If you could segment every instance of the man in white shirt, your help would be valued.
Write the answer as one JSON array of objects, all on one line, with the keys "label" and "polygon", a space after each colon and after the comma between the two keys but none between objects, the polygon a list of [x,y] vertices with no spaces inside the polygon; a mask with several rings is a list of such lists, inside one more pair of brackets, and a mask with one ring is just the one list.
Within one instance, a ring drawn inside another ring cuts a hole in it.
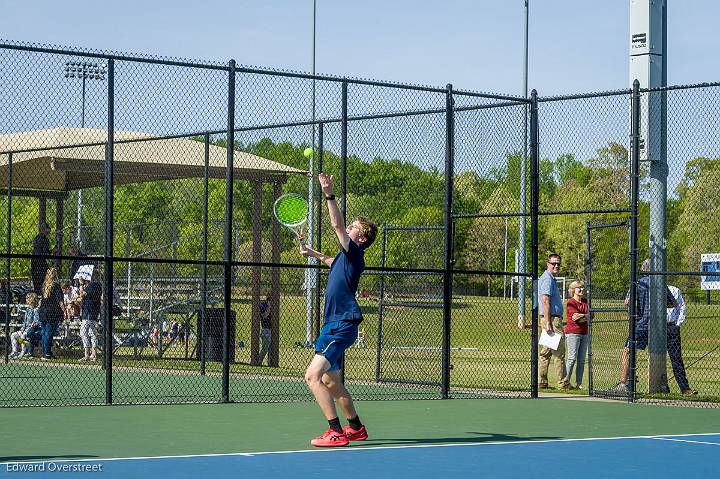
[{"label": "man in white shirt", "polygon": [[689,383],[686,376],[684,363],[682,358],[681,345],[680,326],[685,321],[686,313],[685,303],[679,288],[668,284],[667,286],[675,300],[676,307],[667,309],[667,350],[670,358],[675,379],[683,395],[692,395],[697,394],[696,390],[690,388]]}]

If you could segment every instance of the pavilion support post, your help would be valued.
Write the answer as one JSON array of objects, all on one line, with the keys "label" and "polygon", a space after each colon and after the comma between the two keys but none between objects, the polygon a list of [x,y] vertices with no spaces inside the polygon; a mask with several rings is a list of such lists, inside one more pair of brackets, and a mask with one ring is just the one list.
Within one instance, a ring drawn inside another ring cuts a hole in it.
[{"label": "pavilion support post", "polygon": [[39,211],[38,209],[38,226],[40,227],[45,224],[47,224],[47,199],[42,196],[38,198]]},{"label": "pavilion support post", "polygon": [[[56,205],[55,227],[56,231],[56,240],[55,253],[60,257],[63,253],[63,230],[64,226],[63,222],[64,216],[64,199],[60,198],[55,199]],[[55,263],[59,273],[62,275],[62,261],[58,258]]]},{"label": "pavilion support post", "polygon": [[[259,354],[260,350],[260,344],[259,344],[261,328],[260,310],[261,268],[256,264],[252,266],[252,274],[251,339],[251,364],[258,365],[260,362]],[[252,235],[253,239],[252,252],[252,261],[255,263],[261,263],[262,241],[262,226],[261,222],[262,214],[262,198],[263,184],[259,181],[252,181],[253,199],[253,209],[252,220],[253,228]]]},{"label": "pavilion support post", "polygon": [[[280,290],[280,269],[274,266],[271,270],[271,287],[269,296],[271,325],[271,345],[268,362],[271,367],[279,367],[279,354],[280,332],[279,317],[280,319],[280,301],[281,297]],[[274,264],[280,264],[280,224],[276,221],[272,221],[272,237],[271,262]],[[282,193],[282,183],[276,181],[273,185],[273,198],[278,198]]]}]

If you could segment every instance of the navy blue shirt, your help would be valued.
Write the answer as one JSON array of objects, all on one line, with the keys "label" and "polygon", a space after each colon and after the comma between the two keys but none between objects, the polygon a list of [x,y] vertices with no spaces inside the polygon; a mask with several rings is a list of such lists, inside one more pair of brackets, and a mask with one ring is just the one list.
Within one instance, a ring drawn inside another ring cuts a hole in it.
[{"label": "navy blue shirt", "polygon": [[337,321],[343,321],[358,324],[363,320],[360,308],[355,298],[355,293],[358,288],[360,277],[365,268],[364,251],[357,244],[350,240],[347,252],[342,248],[335,258],[330,268],[325,295],[324,320],[325,324]]},{"label": "navy blue shirt", "polygon": [[[649,323],[650,302],[649,295],[649,283],[650,279],[649,276],[644,276],[638,281],[637,296],[637,310],[638,318],[637,328],[647,328]],[[666,289],[666,299],[667,305],[675,304],[675,300],[668,287]]]},{"label": "navy blue shirt", "polygon": [[81,305],[81,318],[84,320],[92,320],[97,321],[100,315],[102,287],[98,282],[90,282],[85,287],[85,291],[86,295],[83,299]]}]

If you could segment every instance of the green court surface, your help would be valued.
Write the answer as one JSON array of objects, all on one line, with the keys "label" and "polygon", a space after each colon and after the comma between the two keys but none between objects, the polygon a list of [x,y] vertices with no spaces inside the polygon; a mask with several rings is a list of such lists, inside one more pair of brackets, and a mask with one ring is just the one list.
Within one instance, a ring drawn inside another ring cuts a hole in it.
[{"label": "green court surface", "polygon": [[[106,374],[99,364],[81,365],[56,362],[48,363],[33,360],[0,365],[0,407],[25,406],[101,405],[105,403]],[[222,379],[216,364],[203,376],[196,371],[123,367],[113,369],[113,404],[200,403],[217,403],[221,401]],[[278,376],[257,373],[253,374],[230,374],[229,396],[232,402],[266,402],[311,401],[312,397],[301,374]],[[356,397],[362,399],[436,399],[441,397],[439,386],[431,386],[349,381]],[[476,397],[483,393],[459,390],[454,392],[455,397]],[[505,392],[516,397],[528,393],[518,392]],[[263,368],[269,372],[278,373],[270,368]]]},{"label": "green court surface", "polygon": [[[309,440],[328,427],[314,402],[297,403],[113,406],[101,406],[0,409],[0,421],[5,426],[2,461],[39,461],[49,459],[87,459],[300,450],[310,449]],[[433,400],[401,401],[361,401],[356,404],[371,437],[364,443],[353,443],[352,447],[382,447],[493,442],[705,433],[720,433],[720,410],[643,405],[590,400],[541,398],[535,399]],[[559,449],[576,446],[558,444]]]}]

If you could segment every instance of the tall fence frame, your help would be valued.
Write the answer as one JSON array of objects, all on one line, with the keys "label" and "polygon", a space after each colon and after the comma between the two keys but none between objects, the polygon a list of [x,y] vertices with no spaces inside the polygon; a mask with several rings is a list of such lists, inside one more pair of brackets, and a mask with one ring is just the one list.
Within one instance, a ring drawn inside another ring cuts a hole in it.
[{"label": "tall fence frame", "polygon": [[[201,316],[198,321],[199,374],[206,376],[204,337],[208,267],[222,272],[222,359],[219,371],[219,394],[208,402],[233,402],[231,352],[237,342],[231,328],[233,319],[234,270],[253,269],[252,303],[260,296],[260,269],[271,269],[272,285],[278,284],[281,271],[308,268],[316,279],[312,301],[312,329],[315,336],[319,333],[322,303],[319,285],[323,269],[318,265],[291,264],[280,261],[279,252],[274,250],[271,261],[262,260],[259,243],[254,243],[251,260],[237,260],[233,234],[237,140],[243,141],[255,132],[312,127],[317,146],[317,163],[308,171],[311,176],[322,170],[330,129],[340,129],[334,136],[339,152],[338,196],[343,217],[348,218],[348,175],[349,143],[353,138],[348,128],[356,123],[390,119],[436,116],[442,118],[444,159],[442,268],[405,267],[401,268],[368,267],[369,272],[427,273],[441,275],[443,279],[442,309],[443,317],[439,389],[435,398],[505,396],[504,390],[469,393],[466,387],[453,387],[452,378],[456,368],[452,358],[454,281],[459,276],[511,277],[531,280],[533,298],[537,296],[537,284],[542,254],[539,234],[541,221],[554,216],[588,214],[630,214],[629,274],[628,291],[629,306],[630,372],[628,399],[637,400],[635,372],[636,368],[635,325],[638,319],[636,307],[638,264],[638,218],[640,166],[639,153],[640,96],[661,90],[641,90],[636,83],[633,89],[607,93],[541,98],[534,89],[530,98],[480,93],[455,89],[451,84],[440,88],[243,67],[231,60],[226,64],[204,63],[11,43],[2,43],[0,50],[9,56],[16,52],[78,57],[107,62],[106,140],[92,143],[64,144],[56,149],[99,147],[105,150],[104,175],[104,211],[103,254],[86,257],[104,267],[103,288],[111,296],[116,286],[112,272],[121,264],[172,264],[201,269]],[[114,247],[115,151],[119,146],[188,138],[202,138],[205,153],[203,183],[203,224],[200,259],[143,258],[119,254]],[[542,165],[543,135],[541,131],[543,109],[549,104],[602,97],[625,98],[631,114],[628,198],[627,207],[584,209],[551,208],[542,204]],[[116,138],[116,62],[169,66],[212,71],[227,76],[225,127],[132,139]],[[503,205],[494,211],[478,212],[462,211],[453,200],[457,192],[456,139],[459,117],[464,112],[497,111],[504,108],[518,108],[529,117],[528,128],[517,124],[517,135],[527,135],[530,144],[521,153],[521,161],[529,163],[529,203],[513,211]],[[313,81],[339,86],[338,114],[305,120],[258,124],[240,122],[237,109],[238,75],[269,77],[276,81],[293,80]],[[457,267],[455,230],[459,220],[530,218],[530,272],[477,268]],[[212,139],[224,140],[226,154],[222,258],[208,259],[208,184],[211,168],[209,151]],[[350,88],[370,87],[407,94],[432,95],[442,106],[353,114],[348,110],[355,99]],[[7,217],[6,246],[2,254],[6,264],[6,289],[12,286],[11,261],[33,259],[71,261],[79,256],[64,254],[17,253],[12,251],[12,234],[14,158],[20,155],[53,148],[43,146],[27,149],[3,149],[0,153],[7,158]],[[539,397],[537,356],[539,323],[537,300],[533,299],[530,317],[530,329],[525,359],[530,380],[518,389],[519,397]],[[104,396],[102,404],[133,402],[114,398],[113,354],[103,354]],[[327,241],[322,228],[322,191],[314,191],[314,232],[318,248]],[[114,344],[113,302],[104,301],[103,344]],[[9,363],[11,297],[5,294],[5,365]],[[281,183],[279,179],[274,185],[273,194],[278,197]],[[256,210],[252,225],[259,225],[260,212]],[[701,275],[699,271],[683,271],[674,274]],[[648,274],[669,276],[674,272],[659,271]],[[719,84],[707,84],[691,88],[715,87]],[[277,226],[273,224],[273,236],[280,235]],[[277,336],[278,325],[269,327]],[[257,307],[253,304],[253,317],[257,315]],[[261,328],[253,319],[253,328]]]}]

